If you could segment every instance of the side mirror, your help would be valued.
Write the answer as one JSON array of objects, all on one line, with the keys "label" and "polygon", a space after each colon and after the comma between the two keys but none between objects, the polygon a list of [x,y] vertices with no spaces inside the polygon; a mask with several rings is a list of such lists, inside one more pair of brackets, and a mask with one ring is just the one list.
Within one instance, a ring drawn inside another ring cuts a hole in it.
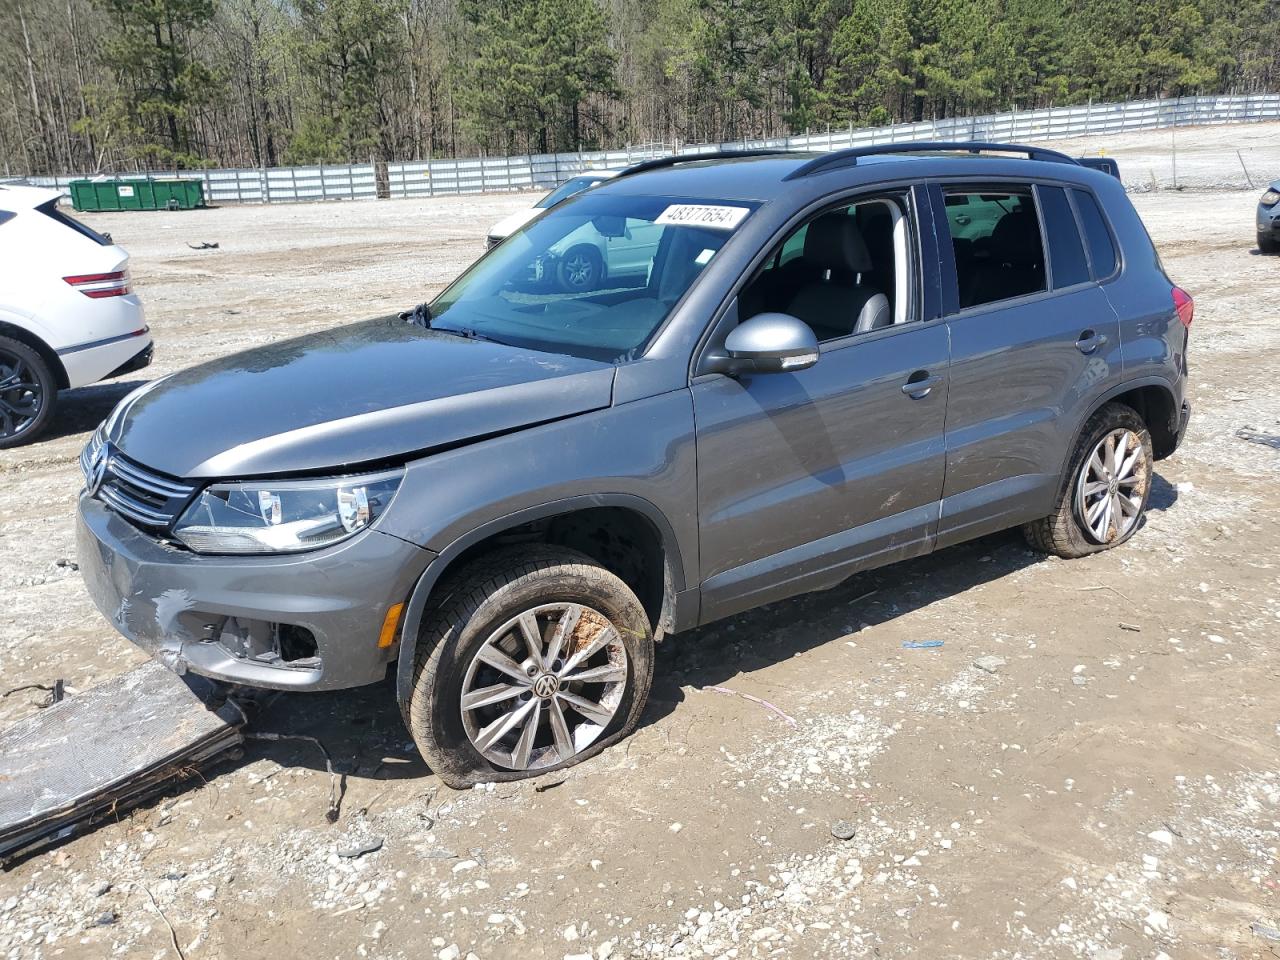
[{"label": "side mirror", "polygon": [[819,360],[819,345],[815,334],[809,326],[794,316],[781,313],[763,313],[750,318],[733,329],[726,338],[723,351],[711,358],[710,369],[724,374],[793,372],[813,366]]}]

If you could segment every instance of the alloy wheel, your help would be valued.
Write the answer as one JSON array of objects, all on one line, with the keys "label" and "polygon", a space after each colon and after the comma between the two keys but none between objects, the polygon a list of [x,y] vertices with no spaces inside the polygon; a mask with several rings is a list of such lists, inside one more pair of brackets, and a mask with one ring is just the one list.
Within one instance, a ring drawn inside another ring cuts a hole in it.
[{"label": "alloy wheel", "polygon": [[27,430],[38,419],[44,400],[44,390],[36,373],[24,359],[0,349],[0,439],[9,439]]},{"label": "alloy wheel", "polygon": [[550,603],[526,610],[494,630],[474,655],[463,680],[460,706],[464,728],[474,748],[495,766],[512,770],[538,769],[570,760],[600,737],[612,721],[622,701],[629,673],[628,655],[616,627],[598,611],[577,603]]},{"label": "alloy wheel", "polygon": [[567,259],[564,266],[566,280],[571,287],[578,289],[588,287],[593,280],[595,270],[593,262],[586,254],[579,252]]},{"label": "alloy wheel", "polygon": [[1127,536],[1139,521],[1149,478],[1150,466],[1141,440],[1131,429],[1117,428],[1104,435],[1095,446],[1080,473],[1076,487],[1076,510],[1086,534],[1097,543],[1104,544],[1115,542]]}]

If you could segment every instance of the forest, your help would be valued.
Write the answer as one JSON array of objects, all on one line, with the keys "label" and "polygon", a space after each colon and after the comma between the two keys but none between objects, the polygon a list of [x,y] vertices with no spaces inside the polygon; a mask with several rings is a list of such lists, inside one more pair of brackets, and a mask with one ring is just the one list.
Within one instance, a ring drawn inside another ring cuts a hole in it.
[{"label": "forest", "polygon": [[0,175],[399,160],[573,150],[631,144],[714,141],[1095,101],[1280,89],[1280,0],[0,0]]}]

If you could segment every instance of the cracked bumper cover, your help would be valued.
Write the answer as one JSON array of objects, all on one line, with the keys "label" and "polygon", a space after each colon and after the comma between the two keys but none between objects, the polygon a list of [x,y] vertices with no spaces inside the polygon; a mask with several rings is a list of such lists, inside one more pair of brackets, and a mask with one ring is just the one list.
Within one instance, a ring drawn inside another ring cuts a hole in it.
[{"label": "cracked bumper cover", "polygon": [[[434,553],[373,529],[331,548],[295,555],[227,557],[204,556],[169,546],[138,530],[98,501],[81,495],[77,513],[78,559],[85,584],[98,609],[126,637],[178,673],[190,671],[226,682],[273,689],[324,690],[357,686],[382,680],[399,647],[378,648],[380,631],[389,608],[406,600]],[[218,625],[234,620],[238,624],[281,624],[309,630],[316,642],[316,656],[295,663],[243,655],[226,646]]]}]

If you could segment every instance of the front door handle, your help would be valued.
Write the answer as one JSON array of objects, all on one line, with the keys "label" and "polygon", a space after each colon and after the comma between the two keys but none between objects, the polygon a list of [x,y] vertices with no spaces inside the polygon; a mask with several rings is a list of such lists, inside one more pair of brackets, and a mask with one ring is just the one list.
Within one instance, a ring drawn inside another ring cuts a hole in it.
[{"label": "front door handle", "polygon": [[1077,348],[1086,355],[1091,354],[1108,342],[1108,338],[1104,335],[1096,333],[1093,329],[1087,329],[1081,333],[1076,343]]},{"label": "front door handle", "polygon": [[943,376],[931,375],[925,370],[920,370],[913,373],[901,387],[903,393],[915,400],[923,399],[931,392],[932,388],[942,382]]}]

